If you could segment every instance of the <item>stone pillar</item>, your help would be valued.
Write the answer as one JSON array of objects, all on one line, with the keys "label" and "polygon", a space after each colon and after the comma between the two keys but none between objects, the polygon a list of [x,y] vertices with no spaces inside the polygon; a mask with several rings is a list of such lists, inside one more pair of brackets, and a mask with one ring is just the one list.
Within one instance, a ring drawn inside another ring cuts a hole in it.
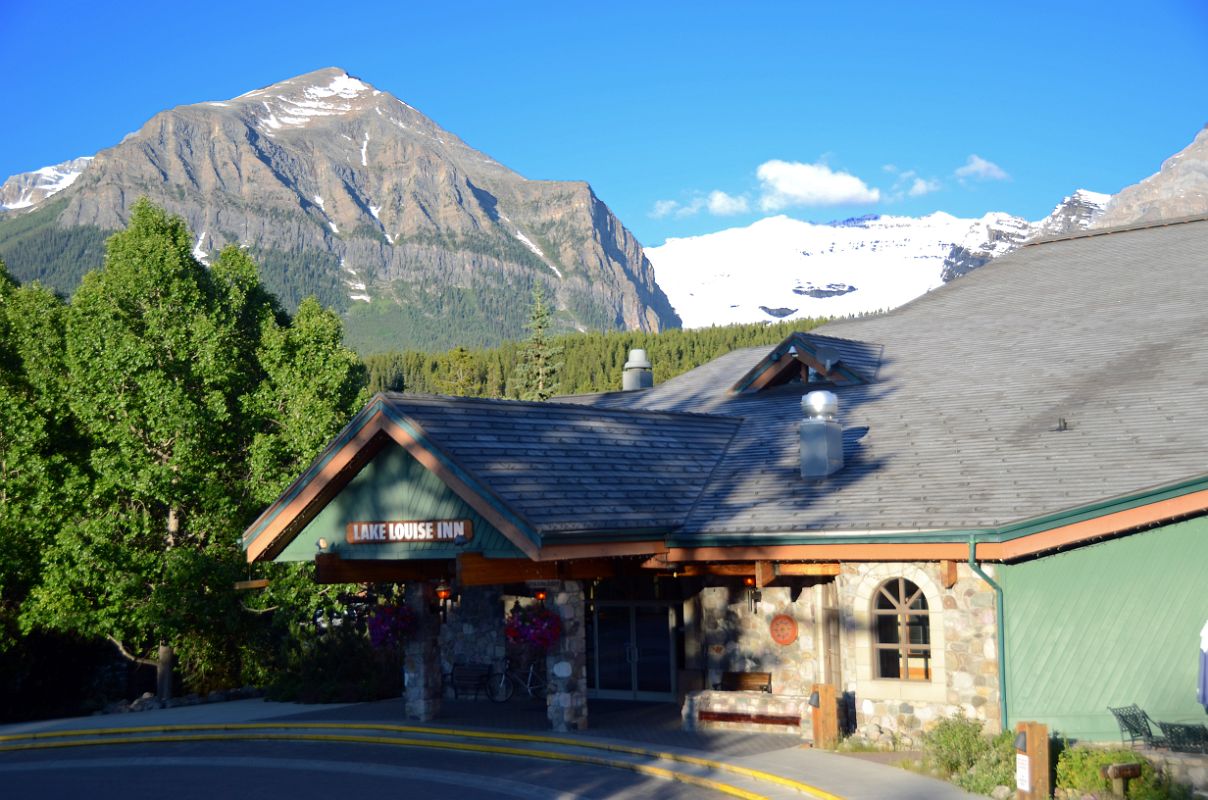
[{"label": "stone pillar", "polygon": [[562,621],[562,633],[558,642],[546,653],[546,668],[549,685],[547,697],[547,714],[553,730],[561,732],[586,729],[587,725],[585,595],[580,581],[563,581],[549,585],[547,606],[559,614]]},{"label": "stone pillar", "polygon": [[442,680],[439,640],[440,623],[439,612],[432,612],[431,607],[436,602],[433,587],[424,582],[412,582],[405,585],[405,600],[416,616],[416,629],[406,642],[404,651],[405,699],[405,713],[408,718],[423,721],[433,720],[439,713],[441,704]]}]

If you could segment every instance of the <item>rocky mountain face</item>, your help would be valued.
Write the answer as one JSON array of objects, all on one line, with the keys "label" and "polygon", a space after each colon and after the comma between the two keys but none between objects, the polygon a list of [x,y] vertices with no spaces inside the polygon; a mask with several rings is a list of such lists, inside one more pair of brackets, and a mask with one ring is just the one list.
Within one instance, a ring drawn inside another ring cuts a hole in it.
[{"label": "rocky mountain face", "polygon": [[1115,196],[1103,215],[1096,220],[1093,227],[1100,228],[1155,222],[1208,214],[1208,127],[1201,130],[1190,145],[1164,162],[1158,173],[1122,190]]},{"label": "rocky mountain face", "polygon": [[131,204],[143,195],[185,219],[196,237],[195,255],[204,260],[231,243],[249,249],[260,265],[267,285],[291,307],[308,294],[348,312],[349,341],[366,351],[421,346],[479,345],[522,336],[534,284],[543,284],[564,329],[625,329],[657,331],[680,323],[639,243],[584,182],[530,181],[461,141],[402,101],[334,67],[305,75],[227,100],[183,106],[158,114],[116,146],[97,154],[76,177],[47,194],[13,190],[16,200],[0,218],[0,253],[20,280],[38,278],[68,292],[81,273],[101,262],[70,263],[124,223]]}]

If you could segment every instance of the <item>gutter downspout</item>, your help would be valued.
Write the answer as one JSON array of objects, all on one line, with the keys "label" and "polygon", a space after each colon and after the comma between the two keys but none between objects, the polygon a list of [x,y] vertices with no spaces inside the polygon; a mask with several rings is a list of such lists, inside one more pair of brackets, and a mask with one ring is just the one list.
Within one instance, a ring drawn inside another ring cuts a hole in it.
[{"label": "gutter downspout", "polygon": [[1002,730],[1008,730],[1006,690],[1005,643],[1004,614],[1004,596],[1002,588],[976,563],[976,538],[970,535],[969,542],[969,552],[968,563],[971,569],[996,592],[996,617],[999,703],[1001,726]]}]

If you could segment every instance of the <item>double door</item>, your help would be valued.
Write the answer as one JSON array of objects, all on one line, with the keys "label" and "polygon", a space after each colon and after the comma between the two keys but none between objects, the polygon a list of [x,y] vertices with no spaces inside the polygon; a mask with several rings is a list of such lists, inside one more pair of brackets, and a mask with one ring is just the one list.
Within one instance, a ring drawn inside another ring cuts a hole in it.
[{"label": "double door", "polygon": [[588,612],[589,695],[597,698],[661,701],[676,700],[675,621],[674,608],[666,604],[606,602],[597,602]]}]

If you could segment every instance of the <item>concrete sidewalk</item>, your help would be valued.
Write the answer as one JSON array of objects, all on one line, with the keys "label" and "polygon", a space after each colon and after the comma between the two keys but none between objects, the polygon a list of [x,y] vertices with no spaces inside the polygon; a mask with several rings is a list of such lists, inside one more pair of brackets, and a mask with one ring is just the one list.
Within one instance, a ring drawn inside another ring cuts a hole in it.
[{"label": "concrete sidewalk", "polygon": [[[677,708],[670,705],[592,701],[592,730],[567,734],[550,733],[542,704],[445,701],[441,719],[421,726],[432,730],[457,729],[490,732],[506,738],[509,733],[542,734],[580,743],[586,747],[615,744],[699,757],[770,773],[804,783],[848,800],[966,800],[977,797],[944,782],[867,760],[808,748],[797,737],[720,731],[689,732],[679,729]],[[21,723],[0,727],[0,735],[9,736],[59,731],[189,725],[311,722],[315,723],[420,725],[404,718],[402,700],[349,704],[307,705],[251,699],[140,712]]]}]

